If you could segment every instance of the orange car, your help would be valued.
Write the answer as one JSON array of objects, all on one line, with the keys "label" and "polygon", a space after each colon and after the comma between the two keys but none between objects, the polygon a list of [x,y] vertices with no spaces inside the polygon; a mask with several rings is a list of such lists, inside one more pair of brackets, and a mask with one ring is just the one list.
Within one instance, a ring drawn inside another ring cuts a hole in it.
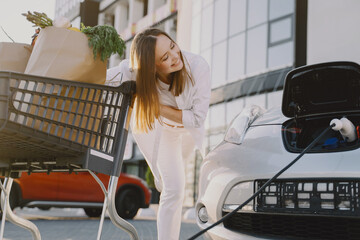
[{"label": "orange car", "polygon": [[[97,217],[101,215],[103,200],[104,202],[104,194],[95,179],[87,172],[67,173],[69,172],[52,172],[48,175],[47,173],[32,173],[29,175],[26,173],[22,173],[20,178],[15,179],[12,188],[10,196],[10,202],[11,208],[20,207],[37,207],[44,210],[54,207],[67,207],[84,208],[86,214],[90,217]],[[145,208],[149,207],[151,192],[143,180],[135,176],[122,173],[119,178],[115,200],[116,209],[120,217],[127,219],[131,219],[136,215],[139,208]],[[109,176],[102,174],[96,174],[104,184],[106,188],[109,180]]]}]

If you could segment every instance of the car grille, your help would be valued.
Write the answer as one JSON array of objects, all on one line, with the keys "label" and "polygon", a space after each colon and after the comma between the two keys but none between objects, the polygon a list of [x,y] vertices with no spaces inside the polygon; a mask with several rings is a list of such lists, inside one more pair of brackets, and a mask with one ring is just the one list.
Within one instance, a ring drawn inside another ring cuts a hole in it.
[{"label": "car grille", "polygon": [[[360,216],[360,179],[303,179],[299,180],[289,179],[284,179],[280,180],[277,180],[263,190],[256,199],[255,211],[260,212],[292,213],[313,214],[340,216]],[[266,180],[257,180],[255,183],[255,188],[258,189],[265,184]]]},{"label": "car grille", "polygon": [[[360,179],[302,179],[298,180],[290,179],[282,179],[275,181],[263,190],[255,200],[254,209],[255,213],[243,212],[240,211],[229,218],[224,223],[225,227],[232,230],[254,234],[258,234],[273,237],[281,237],[287,239],[360,239]],[[254,189],[258,189],[265,184],[267,180],[256,180]],[[228,212],[223,212],[224,216]]]},{"label": "car grille", "polygon": [[[360,239],[360,219],[356,218],[332,217],[326,216],[280,215],[257,213],[236,213],[224,222],[224,226],[228,229],[252,235],[252,234],[256,234],[257,236],[272,237],[275,239],[298,239],[317,240],[321,239],[332,240],[356,240]],[[224,212],[223,215],[228,214]]]}]

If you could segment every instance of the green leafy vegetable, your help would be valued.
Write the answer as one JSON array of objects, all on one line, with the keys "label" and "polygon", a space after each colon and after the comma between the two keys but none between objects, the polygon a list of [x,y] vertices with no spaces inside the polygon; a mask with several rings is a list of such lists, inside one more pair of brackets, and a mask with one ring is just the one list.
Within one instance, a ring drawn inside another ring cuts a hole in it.
[{"label": "green leafy vegetable", "polygon": [[108,58],[114,53],[118,53],[121,57],[124,52],[125,48],[126,48],[125,43],[121,37],[118,34],[114,27],[110,26],[104,26],[86,27],[81,23],[81,32],[87,35],[89,41],[89,47],[93,48],[94,59],[96,59],[96,56],[99,54],[102,61],[104,61]]},{"label": "green leafy vegetable", "polygon": [[35,24],[34,26],[38,26],[39,27],[44,28],[48,26],[52,26],[53,24],[52,19],[50,19],[45,13],[41,13],[34,11],[32,14],[29,10],[28,13],[23,13],[22,15],[26,17],[27,20]]}]

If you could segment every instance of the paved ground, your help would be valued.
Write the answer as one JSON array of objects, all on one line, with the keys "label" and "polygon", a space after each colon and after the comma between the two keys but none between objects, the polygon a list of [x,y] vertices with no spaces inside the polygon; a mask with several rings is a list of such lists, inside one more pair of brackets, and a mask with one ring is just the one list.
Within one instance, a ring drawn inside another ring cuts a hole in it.
[{"label": "paved ground", "polygon": [[[87,240],[96,239],[99,225],[99,218],[88,218],[84,213],[82,209],[63,209],[53,208],[49,211],[38,210],[37,208],[33,209],[23,208],[25,209],[16,209],[16,214],[30,220],[37,225],[41,234],[42,240]],[[129,222],[137,229],[140,240],[156,240],[156,212],[157,206],[153,205],[148,209],[139,212],[135,218]],[[105,240],[120,239],[124,240],[131,239],[127,233],[119,229],[112,224],[111,220],[107,217],[104,222],[101,239]],[[199,230],[193,218],[192,208],[191,210],[184,211],[184,218],[182,223],[180,239],[187,239],[199,231]],[[23,240],[32,239],[30,232],[6,221],[5,228],[4,240]],[[202,236],[199,240],[203,240]]]}]

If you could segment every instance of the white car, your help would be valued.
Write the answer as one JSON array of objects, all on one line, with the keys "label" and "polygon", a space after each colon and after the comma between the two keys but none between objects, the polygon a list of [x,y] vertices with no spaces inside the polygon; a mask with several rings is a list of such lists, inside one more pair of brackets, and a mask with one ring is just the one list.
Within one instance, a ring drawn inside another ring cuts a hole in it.
[{"label": "white car", "polygon": [[[360,152],[359,148],[360,102],[360,66],[351,62],[333,62],[307,66],[291,70],[286,77],[282,105],[282,109],[273,109],[266,111],[256,106],[244,109],[231,123],[222,142],[207,155],[201,166],[199,184],[199,196],[196,204],[197,222],[200,229],[205,229],[231,212],[248,199],[267,181],[290,163],[327,128],[329,128],[313,147],[275,180],[250,202],[221,223],[208,230],[204,235],[210,239],[222,239],[233,240],[242,239],[360,239]],[[329,127],[332,122],[337,123]]]}]

